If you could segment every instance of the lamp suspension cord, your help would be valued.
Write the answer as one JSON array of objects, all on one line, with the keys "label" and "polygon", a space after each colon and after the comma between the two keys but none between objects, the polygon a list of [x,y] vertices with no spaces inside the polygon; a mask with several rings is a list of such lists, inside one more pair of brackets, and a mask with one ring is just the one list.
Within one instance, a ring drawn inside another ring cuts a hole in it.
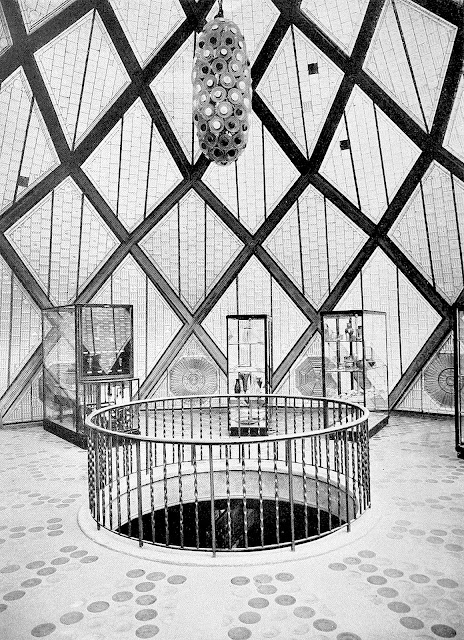
[{"label": "lamp suspension cord", "polygon": [[223,0],[218,0],[218,4],[219,6],[217,16],[216,14],[215,18],[222,18],[224,14],[223,13]]}]

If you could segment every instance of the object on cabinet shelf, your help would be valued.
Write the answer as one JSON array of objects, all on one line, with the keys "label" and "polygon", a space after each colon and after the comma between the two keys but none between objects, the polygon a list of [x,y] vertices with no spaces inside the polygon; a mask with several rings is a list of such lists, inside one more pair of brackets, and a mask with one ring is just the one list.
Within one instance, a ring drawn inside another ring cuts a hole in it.
[{"label": "object on cabinet shelf", "polygon": [[[321,323],[322,329],[323,395],[329,394],[363,404],[370,410],[388,411],[388,380],[386,314],[382,312],[357,311],[342,311],[323,313]],[[338,336],[335,341],[332,336]],[[335,379],[335,389],[332,388]]]},{"label": "object on cabinet shelf", "polygon": [[70,305],[63,307],[50,308],[43,311],[43,370],[40,396],[43,403],[45,428],[82,444],[85,437],[84,419],[91,410],[133,397],[138,391],[138,383],[133,374],[132,305]]},{"label": "object on cabinet shelf", "polygon": [[267,434],[266,417],[266,401],[264,397],[259,397],[270,393],[271,375],[271,319],[265,315],[236,315],[226,317],[227,333],[227,369],[228,393],[239,397],[231,398],[229,410],[229,429],[231,434]]}]

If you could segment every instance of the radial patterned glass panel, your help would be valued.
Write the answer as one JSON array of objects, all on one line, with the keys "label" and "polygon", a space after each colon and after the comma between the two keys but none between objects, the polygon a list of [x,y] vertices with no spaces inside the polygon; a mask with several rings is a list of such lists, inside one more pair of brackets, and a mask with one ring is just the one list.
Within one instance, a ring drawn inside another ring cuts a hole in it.
[{"label": "radial patterned glass panel", "polygon": [[310,154],[330,108],[343,75],[341,71],[296,28],[289,29],[258,85],[258,92],[279,121],[304,154]]},{"label": "radial patterned glass panel", "polygon": [[309,325],[309,321],[296,306],[257,259],[253,257],[245,266],[236,279],[225,292],[202,324],[223,351],[226,352],[226,315],[250,313],[255,314],[266,314],[272,316],[273,358],[273,365],[275,369],[288,353],[302,333]]},{"label": "radial patterned glass panel", "polygon": [[247,146],[235,164],[225,167],[211,163],[204,175],[204,182],[226,206],[247,228],[254,232],[274,208],[297,178],[299,174],[292,164],[257,117],[252,115],[250,119],[250,132]]},{"label": "radial patterned glass panel", "polygon": [[324,3],[319,0],[302,0],[301,7],[302,11],[310,18],[314,21],[340,46],[347,51],[351,52],[355,42],[358,33],[368,4],[368,0],[328,0]]},{"label": "radial patterned glass panel", "polygon": [[68,178],[9,229],[6,235],[8,239],[49,297],[53,304],[65,304],[73,300],[79,292],[114,249],[117,243],[116,239],[92,206],[72,180]]},{"label": "radial patterned glass panel", "polygon": [[40,49],[35,55],[70,146],[76,145],[114,101],[129,82],[129,78],[97,11],[91,11],[62,34]]},{"label": "radial patterned glass panel", "polygon": [[178,0],[170,0],[169,2],[144,0],[110,0],[116,12],[127,37],[140,64],[144,65],[183,21],[186,17]]},{"label": "radial patterned glass panel", "polygon": [[168,370],[168,395],[184,396],[193,395],[212,395],[218,393],[219,383],[219,368],[195,336],[192,336],[183,347],[170,366]]},{"label": "radial patterned glass panel", "polygon": [[192,309],[200,303],[218,280],[220,276],[233,260],[241,249],[243,245],[198,195],[191,191],[155,227],[140,244],[155,265],[186,304]]},{"label": "radial patterned glass panel", "polygon": [[181,181],[182,176],[141,100],[139,98],[96,149],[83,166],[86,172],[104,196],[113,211],[129,230],[133,229]]},{"label": "radial patterned glass panel", "polygon": [[92,303],[123,304],[132,304],[134,308],[133,312],[134,324],[134,363],[135,375],[142,382],[148,374],[180,328],[182,323],[168,305],[149,279],[131,257],[127,257],[113,273],[97,294],[92,299]]},{"label": "radial patterned glass panel", "polygon": [[397,410],[415,411],[448,414],[454,414],[454,386],[453,382],[454,368],[453,343],[453,335],[450,334],[429,361],[423,368],[395,408]]},{"label": "radial patterned glass panel", "polygon": [[6,208],[32,187],[54,167],[58,164],[58,158],[45,125],[22,68],[20,68],[1,84],[0,93],[0,211]]}]

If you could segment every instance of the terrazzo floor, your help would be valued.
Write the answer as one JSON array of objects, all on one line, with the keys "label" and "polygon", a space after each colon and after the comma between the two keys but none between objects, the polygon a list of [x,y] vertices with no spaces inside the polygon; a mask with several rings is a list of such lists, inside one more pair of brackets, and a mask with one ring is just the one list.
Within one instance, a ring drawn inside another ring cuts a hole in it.
[{"label": "terrazzo floor", "polygon": [[293,562],[236,567],[198,567],[167,564],[145,560],[111,550],[93,542],[78,528],[77,512],[86,502],[86,453],[37,427],[5,428],[0,431],[0,640],[17,640],[49,636],[54,640],[92,640],[150,638],[185,640],[237,640],[275,638],[283,640],[355,640],[464,638],[464,460],[457,460],[454,450],[453,420],[392,415],[389,425],[371,440],[371,466],[374,525],[362,535],[345,534],[337,549],[302,560],[300,547]]}]

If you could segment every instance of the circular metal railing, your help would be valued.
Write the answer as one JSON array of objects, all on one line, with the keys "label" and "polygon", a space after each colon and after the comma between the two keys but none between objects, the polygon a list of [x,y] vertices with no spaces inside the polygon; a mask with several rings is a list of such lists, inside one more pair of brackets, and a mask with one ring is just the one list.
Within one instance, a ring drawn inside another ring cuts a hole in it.
[{"label": "circular metal railing", "polygon": [[350,530],[351,522],[370,506],[368,411],[364,407],[337,399],[264,395],[257,396],[242,395],[147,399],[97,410],[87,417],[89,494],[90,511],[97,524],[118,534],[138,539],[140,546],[146,543],[177,548],[216,551],[267,549],[295,544],[315,539],[346,526]]}]

